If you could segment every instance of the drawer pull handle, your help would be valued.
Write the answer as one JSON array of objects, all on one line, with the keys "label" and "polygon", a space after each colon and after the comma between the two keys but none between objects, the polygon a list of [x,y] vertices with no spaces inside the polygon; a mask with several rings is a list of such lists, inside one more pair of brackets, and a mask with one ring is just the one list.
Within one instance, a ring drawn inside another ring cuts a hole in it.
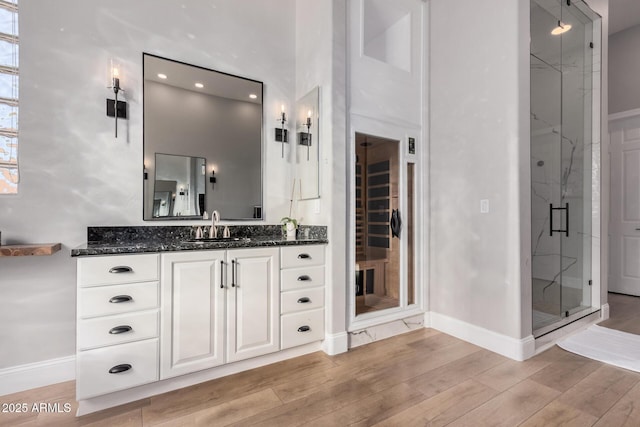
[{"label": "drawer pull handle", "polygon": [[109,302],[112,303],[120,303],[129,302],[133,301],[133,298],[131,296],[127,295],[118,295],[111,298],[110,298]]},{"label": "drawer pull handle", "polygon": [[224,287],[224,262],[222,259],[220,262],[220,288],[223,289]]},{"label": "drawer pull handle", "polygon": [[311,330],[311,328],[310,327],[305,325],[306,326],[302,326],[298,328],[298,332],[307,332]]},{"label": "drawer pull handle", "polygon": [[110,368],[108,372],[111,374],[116,374],[128,371],[128,370],[132,369],[132,365],[128,364],[120,364]]},{"label": "drawer pull handle", "polygon": [[234,258],[234,260],[232,260],[232,277],[231,286],[234,287],[236,286],[235,280],[236,282],[236,276],[237,272],[236,271],[237,262]]},{"label": "drawer pull handle", "polygon": [[109,273],[117,274],[120,273],[126,273],[133,272],[133,270],[131,267],[127,266],[116,266],[109,269]]},{"label": "drawer pull handle", "polygon": [[298,281],[309,281],[312,279],[307,275],[302,275],[297,278]]},{"label": "drawer pull handle", "polygon": [[311,302],[310,298],[306,297],[302,297],[297,300],[297,303],[302,303],[300,304],[309,303]]},{"label": "drawer pull handle", "polygon": [[122,325],[124,326],[118,326],[114,327],[109,330],[109,334],[120,334],[132,331],[132,327],[127,325]]},{"label": "drawer pull handle", "polygon": [[298,259],[309,259],[312,257],[308,254],[306,253],[302,253],[298,255]]}]

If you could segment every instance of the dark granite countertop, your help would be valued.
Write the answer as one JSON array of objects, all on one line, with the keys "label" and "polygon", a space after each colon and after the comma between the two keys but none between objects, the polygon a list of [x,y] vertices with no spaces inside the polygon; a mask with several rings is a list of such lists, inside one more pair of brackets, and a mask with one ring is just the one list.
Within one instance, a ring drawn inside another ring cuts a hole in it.
[{"label": "dark granite countertop", "polygon": [[214,241],[191,241],[195,227],[171,226],[159,226],[154,227],[88,227],[88,243],[71,250],[71,257],[86,256],[176,251],[205,250],[282,246],[320,244],[328,244],[326,227],[320,226],[313,226],[301,227],[298,234],[302,237],[296,240],[288,240],[274,231],[279,231],[279,226],[229,226],[231,233],[231,238]]}]

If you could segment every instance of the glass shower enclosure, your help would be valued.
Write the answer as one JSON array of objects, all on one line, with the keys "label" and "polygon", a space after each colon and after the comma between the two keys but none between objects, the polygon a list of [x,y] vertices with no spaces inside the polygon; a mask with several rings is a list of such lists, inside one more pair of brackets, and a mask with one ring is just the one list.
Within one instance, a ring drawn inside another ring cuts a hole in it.
[{"label": "glass shower enclosure", "polygon": [[591,310],[592,303],[591,280],[592,164],[594,71],[599,71],[600,24],[599,17],[582,1],[554,0],[531,0],[531,40],[530,55],[531,99],[531,160],[532,290],[533,336],[540,336],[571,318]]}]

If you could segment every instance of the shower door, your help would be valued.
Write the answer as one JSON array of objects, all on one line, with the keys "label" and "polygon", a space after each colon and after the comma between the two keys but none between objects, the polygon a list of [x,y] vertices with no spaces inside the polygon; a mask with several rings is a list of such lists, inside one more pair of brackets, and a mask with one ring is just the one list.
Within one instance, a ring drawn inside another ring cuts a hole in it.
[{"label": "shower door", "polygon": [[587,5],[555,0],[532,0],[531,5],[531,153],[532,188],[532,278],[533,330],[538,331],[591,307],[591,274],[592,112],[594,32],[593,18],[584,13]]}]

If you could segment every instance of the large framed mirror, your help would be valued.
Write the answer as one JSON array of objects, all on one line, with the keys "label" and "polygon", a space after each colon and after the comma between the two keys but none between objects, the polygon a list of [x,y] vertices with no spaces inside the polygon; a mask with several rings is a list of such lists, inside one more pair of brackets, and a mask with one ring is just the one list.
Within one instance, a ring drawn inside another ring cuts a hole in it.
[{"label": "large framed mirror", "polygon": [[257,81],[145,53],[143,57],[144,173],[144,199],[143,216],[145,220],[198,219],[206,212],[219,211],[222,220],[249,220],[262,219],[263,187],[262,180],[263,158],[262,144],[263,124],[263,83]]}]

